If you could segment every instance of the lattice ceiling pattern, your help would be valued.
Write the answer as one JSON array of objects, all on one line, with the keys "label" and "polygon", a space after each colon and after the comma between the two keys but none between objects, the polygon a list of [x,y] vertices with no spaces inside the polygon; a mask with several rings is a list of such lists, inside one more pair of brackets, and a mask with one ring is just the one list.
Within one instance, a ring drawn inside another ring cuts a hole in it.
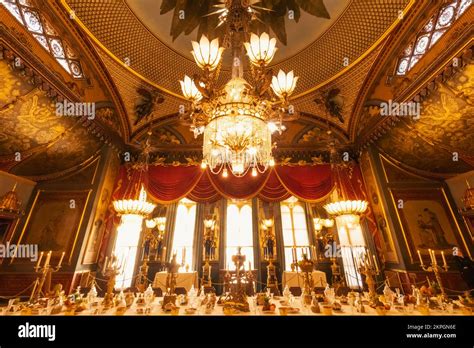
[{"label": "lattice ceiling pattern", "polygon": [[[177,80],[182,78],[183,73],[190,74],[196,71],[196,65],[190,60],[183,57],[165,45],[145,28],[128,7],[124,1],[108,0],[99,1],[77,0],[66,0],[67,4],[73,9],[75,15],[100,42],[112,53],[122,61],[128,60],[132,69],[157,84],[175,93],[180,93]],[[371,47],[396,20],[408,3],[408,0],[395,0],[387,1],[366,0],[362,1],[353,1],[333,26],[307,48],[294,56],[274,67],[289,70],[299,71],[302,66],[307,67],[304,72],[298,74],[300,78],[296,93],[300,93],[324,81],[344,69],[344,59],[347,58],[349,63],[353,62]]]},{"label": "lattice ceiling pattern", "polygon": [[[351,119],[352,111],[360,90],[366,78],[369,71],[382,49],[382,45],[369,54],[363,61],[347,72],[315,93],[311,93],[299,99],[294,102],[297,111],[318,116],[330,122],[332,126],[337,127],[347,132]],[[344,123],[341,123],[336,117],[329,115],[324,105],[315,103],[314,100],[317,97],[323,96],[329,91],[336,88],[339,89],[344,102],[342,112],[344,119]]]},{"label": "lattice ceiling pattern", "polygon": [[138,98],[137,90],[144,87],[151,90],[154,88],[149,86],[139,78],[128,72],[101,50],[98,47],[96,50],[110,74],[121,96],[129,117],[129,122],[132,133],[143,125],[148,121],[157,119],[161,117],[177,113],[181,104],[183,104],[183,101],[177,98],[167,95],[162,104],[160,104],[154,108],[153,113],[149,118],[142,120],[136,124],[137,118],[135,112],[135,108]]}]

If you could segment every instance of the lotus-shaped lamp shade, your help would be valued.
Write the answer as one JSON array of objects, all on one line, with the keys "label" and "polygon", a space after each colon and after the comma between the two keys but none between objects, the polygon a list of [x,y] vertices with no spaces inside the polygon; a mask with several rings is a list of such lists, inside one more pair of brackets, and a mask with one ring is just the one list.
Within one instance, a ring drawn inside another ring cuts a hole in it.
[{"label": "lotus-shaped lamp shade", "polygon": [[244,43],[247,53],[252,64],[258,66],[262,64],[266,65],[270,63],[274,56],[277,49],[276,47],[276,39],[274,38],[270,39],[269,35],[265,32],[260,35],[260,37],[252,33],[251,35],[250,42]]},{"label": "lotus-shaped lamp shade", "polygon": [[202,99],[202,95],[197,88],[194,82],[189,76],[185,75],[184,80],[180,81],[180,83],[183,95],[186,99],[193,101],[199,101]]},{"label": "lotus-shaped lamp shade", "polygon": [[211,41],[204,35],[200,39],[199,43],[195,41],[192,41],[193,51],[191,52],[198,66],[202,69],[208,69],[212,71],[216,69],[220,61],[224,48],[219,46],[219,42],[217,38]]},{"label": "lotus-shaped lamp shade", "polygon": [[271,85],[272,89],[277,96],[281,98],[285,98],[292,94],[296,86],[297,81],[299,77],[295,77],[293,71],[291,71],[287,74],[281,70],[280,70],[277,76],[273,76]]}]

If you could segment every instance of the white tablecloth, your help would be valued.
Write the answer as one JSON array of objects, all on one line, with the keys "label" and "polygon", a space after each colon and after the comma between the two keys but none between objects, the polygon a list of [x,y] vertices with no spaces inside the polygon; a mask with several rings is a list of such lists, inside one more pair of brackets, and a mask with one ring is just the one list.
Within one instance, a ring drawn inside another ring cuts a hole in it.
[{"label": "white tablecloth", "polygon": [[[196,271],[192,271],[194,272],[189,272],[177,273],[176,286],[177,287],[185,288],[188,292],[191,288],[193,284],[196,290],[198,288],[198,275]],[[161,288],[162,291],[166,291],[166,284],[167,272],[156,272],[152,287],[157,288]]]},{"label": "white tablecloth", "polygon": [[[298,272],[284,271],[282,279],[283,287],[288,286],[289,288],[294,287],[298,287],[302,288],[304,284],[303,273]],[[326,279],[326,275],[324,272],[315,270],[312,273],[315,288],[316,287],[325,287],[327,283]]]}]

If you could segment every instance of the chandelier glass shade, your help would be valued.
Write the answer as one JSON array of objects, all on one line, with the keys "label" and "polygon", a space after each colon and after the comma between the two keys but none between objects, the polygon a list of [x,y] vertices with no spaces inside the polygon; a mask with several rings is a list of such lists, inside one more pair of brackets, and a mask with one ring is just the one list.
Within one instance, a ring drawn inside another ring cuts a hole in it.
[{"label": "chandelier glass shade", "polygon": [[[297,78],[292,71],[287,74],[280,70],[277,76],[272,77],[265,69],[272,60],[277,50],[275,39],[264,33],[259,36],[251,33],[249,42],[243,42],[243,37],[234,33],[231,47],[233,55],[232,78],[222,87],[217,84],[223,50],[217,39],[211,41],[204,35],[199,42],[192,42],[193,49],[192,53],[197,65],[203,70],[202,75],[185,76],[180,82],[183,95],[192,105],[189,114],[192,124],[191,128],[196,137],[203,133],[203,155],[202,168],[209,167],[212,173],[217,174],[222,172],[223,177],[227,177],[229,169],[234,176],[244,176],[251,170],[253,176],[263,172],[275,163],[272,153],[272,133],[276,131],[282,132],[285,128],[282,124],[283,116],[289,113],[288,98],[295,89]],[[253,85],[249,84],[243,77],[243,63],[240,58],[244,47],[250,62],[250,72]],[[239,41],[234,37],[240,37]]]},{"label": "chandelier glass shade", "polygon": [[122,215],[131,215],[129,214],[144,216],[148,215],[155,209],[156,205],[147,201],[147,193],[142,185],[139,195],[138,199],[127,199],[117,200],[113,201],[113,205],[116,212]]},{"label": "chandelier glass shade", "polygon": [[191,52],[196,62],[201,69],[207,69],[211,71],[215,70],[219,64],[224,48],[219,46],[219,42],[217,38],[211,41],[204,35],[201,38],[199,43],[192,40],[193,51]]},{"label": "chandelier glass shade", "polygon": [[339,215],[361,214],[365,212],[368,206],[368,202],[363,200],[347,200],[343,201],[339,201],[327,204],[324,207],[329,214],[338,216]]},{"label": "chandelier glass shade", "polygon": [[334,226],[334,220],[332,219],[324,219],[317,217],[319,218],[313,218],[313,222],[315,230],[319,232],[320,231],[324,228],[323,227],[329,228]]},{"label": "chandelier glass shade", "polygon": [[245,48],[250,61],[253,65],[258,66],[269,64],[273,58],[277,50],[276,45],[276,38],[270,38],[268,34],[264,33],[259,37],[252,33],[250,38],[250,42],[244,43]]}]

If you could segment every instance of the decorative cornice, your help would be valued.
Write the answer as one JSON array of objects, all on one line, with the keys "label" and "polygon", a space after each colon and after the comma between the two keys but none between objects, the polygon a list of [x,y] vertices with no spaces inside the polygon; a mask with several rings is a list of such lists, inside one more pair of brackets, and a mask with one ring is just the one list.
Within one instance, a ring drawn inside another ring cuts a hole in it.
[{"label": "decorative cornice", "polygon": [[405,44],[408,36],[412,35],[414,26],[427,19],[423,14],[429,11],[432,7],[437,6],[435,3],[419,1],[404,15],[404,20],[399,23],[395,34],[391,35],[383,45],[383,49],[378,56],[368,74],[365,82],[360,91],[351,116],[351,122],[348,130],[349,136],[352,141],[356,141],[357,132],[360,119],[362,117],[365,100],[376,83],[378,83],[381,76],[387,69],[387,65],[392,59],[394,54],[399,52],[401,46]]},{"label": "decorative cornice", "polygon": [[[7,33],[9,34],[0,38],[0,59],[5,59],[13,64],[15,58],[20,57],[20,65],[13,65],[18,72],[34,86],[41,90],[54,102],[61,102],[65,100],[76,102],[80,101],[81,97],[73,91],[42,65],[40,61],[13,36],[8,33],[10,32],[0,23],[0,34]],[[89,120],[86,115],[77,119],[89,131],[98,138],[105,144],[111,146],[117,153],[122,147],[116,143],[122,144],[122,140],[114,133],[108,130],[96,120]],[[44,148],[38,146],[35,150],[29,151],[30,155]],[[47,144],[45,148],[50,147]]]},{"label": "decorative cornice", "polygon": [[77,102],[81,100],[81,96],[48,69],[44,67],[43,62],[23,43],[2,23],[0,23],[0,50],[3,54],[3,58],[12,61],[17,57],[22,58],[18,68],[23,69],[27,78],[28,76],[36,86],[46,92],[48,96],[60,102],[66,99],[73,102]]},{"label": "decorative cornice", "polygon": [[127,118],[127,113],[121,97],[108,71],[98,55],[94,46],[70,17],[70,13],[60,4],[60,0],[53,1],[43,1],[44,5],[49,7],[54,14],[56,19],[60,19],[63,26],[67,29],[69,34],[73,36],[76,44],[80,45],[80,53],[85,56],[89,68],[93,67],[96,78],[105,85],[115,107],[115,111],[117,112],[124,138],[121,142],[123,146],[123,141],[127,142],[130,138],[131,130]]}]

